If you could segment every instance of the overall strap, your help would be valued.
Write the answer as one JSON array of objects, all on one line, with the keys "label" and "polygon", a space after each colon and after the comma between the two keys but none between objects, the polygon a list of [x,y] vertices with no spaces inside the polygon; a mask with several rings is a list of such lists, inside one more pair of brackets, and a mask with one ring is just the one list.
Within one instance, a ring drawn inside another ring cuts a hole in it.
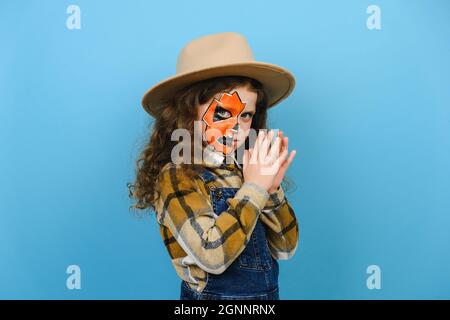
[{"label": "overall strap", "polygon": [[200,175],[201,178],[204,182],[206,184],[210,182],[215,180],[216,178],[209,170],[205,169],[204,170]]}]

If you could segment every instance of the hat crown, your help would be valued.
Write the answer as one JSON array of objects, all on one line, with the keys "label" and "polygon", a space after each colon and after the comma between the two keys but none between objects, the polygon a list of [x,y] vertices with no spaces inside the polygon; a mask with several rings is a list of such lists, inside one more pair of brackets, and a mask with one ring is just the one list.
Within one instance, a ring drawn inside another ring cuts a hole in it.
[{"label": "hat crown", "polygon": [[268,107],[272,107],[290,95],[295,85],[295,79],[292,73],[286,69],[274,64],[255,60],[251,49],[246,39],[242,34],[235,32],[225,32],[207,35],[195,39],[188,43],[181,49],[177,59],[176,70],[175,74],[161,81],[148,90],[142,98],[141,104],[148,113],[154,117],[158,116],[164,108],[170,107],[170,100],[174,93],[179,92],[194,83],[212,78],[231,76],[241,76],[257,80],[261,83],[266,94]]},{"label": "hat crown", "polygon": [[176,71],[177,74],[192,72],[198,70],[210,68],[226,64],[230,64],[254,61],[253,53],[245,37],[239,33],[233,32],[226,32],[222,33],[209,35],[198,38],[190,42],[181,50],[177,60]]}]

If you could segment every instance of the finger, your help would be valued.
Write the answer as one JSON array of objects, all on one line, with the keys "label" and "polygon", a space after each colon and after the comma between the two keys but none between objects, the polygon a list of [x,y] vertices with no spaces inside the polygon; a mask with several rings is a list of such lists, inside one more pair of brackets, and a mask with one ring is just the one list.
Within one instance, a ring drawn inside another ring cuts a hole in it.
[{"label": "finger", "polygon": [[284,176],[284,171],[285,173],[292,162],[296,154],[296,150],[292,150],[294,151],[291,151],[288,158],[283,164],[280,169],[280,171],[283,170],[283,174]]},{"label": "finger", "polygon": [[[285,149],[285,139],[283,136],[283,132],[280,130],[277,135],[273,144],[270,149],[270,154],[272,158],[272,162],[281,152],[282,154],[284,147]],[[280,141],[276,144],[275,145],[277,139]]]},{"label": "finger", "polygon": [[261,146],[260,153],[262,158],[261,158],[266,164],[265,160],[271,160],[267,158],[269,151],[269,147],[271,142],[273,138],[274,133],[273,130],[270,130],[266,135],[263,140],[261,144]]},{"label": "finger", "polygon": [[280,129],[278,132],[277,138],[278,137],[279,137],[281,144],[280,142],[280,146],[279,150],[280,149],[279,151],[281,152],[284,142],[283,133]]},{"label": "finger", "polygon": [[[280,169],[281,171],[282,166],[285,161],[287,155],[287,151],[284,151],[284,152],[274,159],[270,164],[270,171],[276,173],[277,175],[280,174]],[[282,172],[281,174],[283,174]]]},{"label": "finger", "polygon": [[277,160],[275,161],[279,161],[280,169],[283,166],[286,161],[288,154],[288,149],[284,148],[279,154],[279,157],[275,159]]},{"label": "finger", "polygon": [[289,146],[289,139],[286,135],[284,138],[284,146],[287,150]]},{"label": "finger", "polygon": [[[284,136],[282,140],[280,150],[281,148],[280,154],[282,154],[286,157],[287,157],[288,151],[288,137]],[[282,158],[285,160],[286,160],[286,158]]]},{"label": "finger", "polygon": [[281,152],[280,148],[281,144],[281,140],[279,136],[277,136],[272,146],[271,147],[269,154],[271,161],[275,160],[280,154]]},{"label": "finger", "polygon": [[297,152],[298,151],[295,150],[291,151],[291,152],[287,161],[287,166],[289,166],[292,162]]},{"label": "finger", "polygon": [[279,140],[278,136],[274,139],[275,134],[275,130],[270,130],[266,138],[265,142],[267,145],[267,152],[265,162],[266,164],[273,163],[273,162],[277,157],[279,153],[280,147],[280,143],[276,141]]},{"label": "finger", "polygon": [[[284,141],[284,135],[283,137],[284,133],[280,130],[278,132],[278,136],[281,140],[281,144],[280,149],[283,147]],[[280,151],[281,153],[281,150]]]},{"label": "finger", "polygon": [[253,147],[251,156],[249,160],[249,163],[253,164],[257,163],[258,159],[258,155],[260,147],[260,144],[264,135],[264,131],[262,130],[260,130],[257,137]]},{"label": "finger", "polygon": [[277,176],[280,175],[282,180],[287,169],[286,162],[287,150],[285,150],[274,162],[272,165],[272,170],[277,172]]},{"label": "finger", "polygon": [[261,152],[262,154],[262,144],[265,138],[266,134],[266,130],[264,129],[260,129],[259,133],[258,131],[258,136],[255,142],[254,148],[251,159],[252,163],[257,163],[262,157]]},{"label": "finger", "polygon": [[283,166],[286,161],[286,159],[288,154],[288,150],[286,149],[284,149],[280,154],[277,160],[279,159],[280,163],[280,167]]}]

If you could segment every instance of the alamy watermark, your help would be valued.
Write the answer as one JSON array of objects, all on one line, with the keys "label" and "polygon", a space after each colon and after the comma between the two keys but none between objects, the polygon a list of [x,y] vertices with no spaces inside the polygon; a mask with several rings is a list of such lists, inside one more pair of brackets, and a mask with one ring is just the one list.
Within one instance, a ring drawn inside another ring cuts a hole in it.
[{"label": "alamy watermark", "polygon": [[66,27],[70,30],[81,29],[81,10],[79,6],[77,5],[69,5],[66,10],[66,13],[70,15],[66,18]]},{"label": "alamy watermark", "polygon": [[[171,141],[175,141],[178,143],[171,149],[171,161],[176,164],[202,164],[208,152],[207,148],[203,148],[203,142],[208,140],[214,137],[215,141],[225,144],[232,144],[237,131],[229,128],[224,136],[223,131],[213,128],[209,128],[202,134],[202,120],[194,121],[194,138],[188,129],[180,128],[173,130],[171,137]],[[261,175],[274,175],[278,170],[279,162],[285,160],[280,158],[280,153],[281,139],[277,137],[276,130],[260,129],[258,130],[251,128],[247,130],[240,129],[241,140],[247,139],[252,151],[256,153],[248,158],[247,164],[262,164]],[[236,159],[243,159],[245,149],[237,146],[236,150]],[[232,157],[224,157],[224,163],[231,164],[236,160]],[[266,155],[258,151],[263,148],[269,150]],[[267,138],[272,131],[272,139]]]},{"label": "alamy watermark", "polygon": [[375,5],[369,5],[366,10],[366,13],[369,14],[366,21],[366,27],[370,30],[380,30],[381,28],[381,10],[379,6]]},{"label": "alamy watermark", "polygon": [[77,289],[77,290],[81,289],[81,268],[77,265],[69,265],[66,270],[66,273],[70,275],[66,278],[66,285],[67,289],[72,290]]},{"label": "alamy watermark", "polygon": [[381,268],[377,265],[369,265],[366,271],[369,276],[366,281],[366,285],[369,290],[377,289],[381,289]]}]

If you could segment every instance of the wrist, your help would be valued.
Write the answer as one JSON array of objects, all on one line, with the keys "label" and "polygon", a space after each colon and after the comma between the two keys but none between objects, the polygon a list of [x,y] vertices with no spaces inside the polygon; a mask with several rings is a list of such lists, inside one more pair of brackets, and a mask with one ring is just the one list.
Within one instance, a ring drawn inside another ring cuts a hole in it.
[{"label": "wrist", "polygon": [[271,187],[268,191],[269,194],[272,194],[278,192],[280,190],[280,186],[276,187],[278,188]]}]

